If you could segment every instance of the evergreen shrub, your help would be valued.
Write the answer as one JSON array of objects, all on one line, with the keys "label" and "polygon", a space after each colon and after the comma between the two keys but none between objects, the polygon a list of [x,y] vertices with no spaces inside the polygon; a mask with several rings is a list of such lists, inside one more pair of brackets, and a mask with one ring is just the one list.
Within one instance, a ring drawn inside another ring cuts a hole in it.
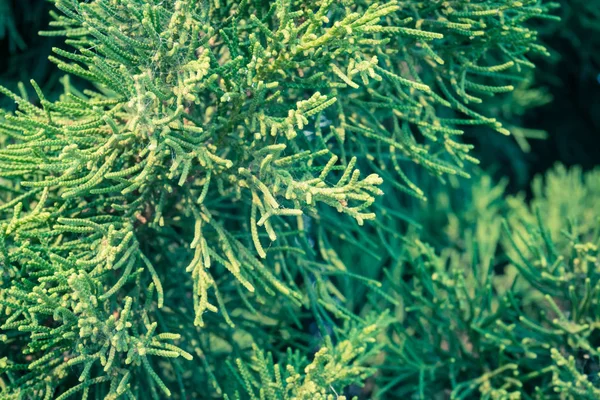
[{"label": "evergreen shrub", "polygon": [[[49,59],[62,73],[60,93],[45,94],[36,80],[0,90],[14,105],[0,111],[0,399],[323,399],[599,399],[600,264],[598,260],[600,172],[560,166],[532,182],[531,196],[506,192],[507,185],[479,169],[473,135],[515,135],[524,149],[527,137],[507,115],[550,100],[529,84],[537,61],[551,54],[537,36],[544,27],[558,23],[558,4],[540,0],[357,1],[343,0],[53,0],[52,23],[39,34],[64,39]],[[4,22],[15,44],[21,44],[12,24]]]}]

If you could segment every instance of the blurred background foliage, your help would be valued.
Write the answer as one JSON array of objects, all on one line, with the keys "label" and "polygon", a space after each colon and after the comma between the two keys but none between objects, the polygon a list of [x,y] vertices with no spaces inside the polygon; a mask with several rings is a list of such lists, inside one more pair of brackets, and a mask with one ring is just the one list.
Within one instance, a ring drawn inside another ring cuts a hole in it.
[{"label": "blurred background foliage", "polygon": [[[42,38],[37,34],[40,30],[49,27],[51,4],[43,0],[0,0],[0,84],[12,90],[16,90],[19,82],[28,83],[30,79],[35,79],[49,96],[53,98],[58,96],[58,80],[62,75],[55,65],[47,61],[53,46],[59,45],[60,41],[54,38]],[[11,100],[3,96],[0,100],[0,108],[11,109],[15,106]],[[27,84],[28,90],[32,91],[31,86]]]},{"label": "blurred background foliage", "polygon": [[538,27],[542,41],[551,53],[550,57],[533,60],[536,65],[535,73],[514,92],[511,99],[504,99],[497,107],[499,118],[508,122],[514,137],[503,137],[478,133],[480,157],[485,168],[495,167],[495,177],[509,176],[511,191],[527,189],[533,176],[549,169],[557,161],[569,166],[579,165],[586,169],[594,168],[598,161],[598,141],[600,133],[600,2],[593,0],[561,0],[555,14],[561,17],[561,22],[542,22]]}]

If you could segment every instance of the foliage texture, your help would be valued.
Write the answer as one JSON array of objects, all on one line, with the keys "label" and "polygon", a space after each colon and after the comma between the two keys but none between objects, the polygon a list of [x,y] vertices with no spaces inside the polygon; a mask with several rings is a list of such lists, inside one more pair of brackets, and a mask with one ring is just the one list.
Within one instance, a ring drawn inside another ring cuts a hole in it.
[{"label": "foliage texture", "polygon": [[[0,85],[0,92],[17,104],[15,111],[0,111],[0,397],[8,399],[126,398],[339,399],[356,396],[434,398],[597,398],[600,390],[597,379],[598,235],[599,174],[561,168],[534,182],[532,203],[504,194],[504,183],[497,184],[475,167],[478,162],[463,135],[469,128],[488,135],[511,134],[496,106],[515,99],[508,94],[528,79],[535,65],[529,58],[550,54],[538,39],[538,26],[555,23],[555,3],[535,0],[435,1],[332,1],[53,0],[52,23],[41,35],[66,38],[49,59],[65,74],[60,95],[50,99],[33,79],[34,98],[22,84],[16,93]],[[467,200],[453,210],[448,187],[474,175]]]}]

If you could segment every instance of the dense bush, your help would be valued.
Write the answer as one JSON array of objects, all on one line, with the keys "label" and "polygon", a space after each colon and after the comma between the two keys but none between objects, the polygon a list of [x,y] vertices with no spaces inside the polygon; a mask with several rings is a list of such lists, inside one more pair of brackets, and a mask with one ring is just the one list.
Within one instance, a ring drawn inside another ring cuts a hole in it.
[{"label": "dense bush", "polygon": [[[19,84],[23,54],[41,57],[43,50],[25,50],[28,35],[12,2],[0,0],[4,13],[0,29],[11,54],[0,91],[10,101],[0,113],[0,396],[7,399],[125,398],[340,399],[346,398],[491,399],[594,399],[599,397],[599,262],[600,172],[559,166],[533,180],[530,191],[516,194],[500,176],[536,169],[521,152],[546,133],[524,126],[527,114],[552,102],[536,63],[552,71],[554,49],[547,39],[555,32],[579,32],[593,26],[598,13],[583,3],[582,19],[561,14],[559,4],[537,0],[425,1],[333,1],[53,0],[52,20],[37,40],[58,44],[38,82]],[[499,149],[514,163],[491,173],[477,168],[503,161]],[[492,139],[512,134],[516,142]]]}]

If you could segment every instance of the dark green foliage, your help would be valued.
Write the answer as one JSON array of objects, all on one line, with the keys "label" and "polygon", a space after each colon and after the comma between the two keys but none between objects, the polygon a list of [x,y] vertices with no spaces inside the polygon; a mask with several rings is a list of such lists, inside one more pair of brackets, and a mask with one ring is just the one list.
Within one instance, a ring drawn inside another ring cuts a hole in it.
[{"label": "dark green foliage", "polygon": [[11,2],[7,0],[2,0],[0,3],[0,40],[8,40],[9,49],[11,53],[17,49],[22,49],[26,46],[24,41],[17,29]]},{"label": "dark green foliage", "polygon": [[[15,91],[23,91],[35,97],[35,91],[28,85],[19,84],[22,82],[27,82],[32,78],[36,80],[43,89],[47,97],[53,99],[59,95],[60,88],[58,82],[60,75],[56,67],[47,61],[53,47],[60,42],[52,38],[40,40],[38,33],[40,29],[46,28],[50,18],[49,11],[52,5],[44,0],[0,0],[0,84]],[[3,95],[0,99],[0,107],[10,111],[15,108],[14,102]]]},{"label": "dark green foliage", "polygon": [[475,199],[496,199],[495,206],[482,208],[475,219],[459,218],[463,234],[453,237],[451,226],[448,231],[455,247],[447,246],[439,254],[431,247],[418,241],[399,256],[399,262],[386,272],[387,280],[403,302],[397,313],[399,322],[391,327],[398,336],[391,344],[387,367],[392,373],[384,377],[390,398],[398,398],[409,393],[419,393],[422,398],[484,398],[489,399],[554,398],[595,399],[599,395],[598,332],[600,263],[598,257],[600,211],[597,200],[600,187],[600,171],[591,172],[582,179],[581,171],[575,170],[568,173],[559,168],[533,183],[535,196],[529,208],[517,198],[509,198],[506,203],[497,200],[503,188],[481,186]]},{"label": "dark green foliage", "polygon": [[477,154],[485,166],[497,164],[503,164],[501,175],[510,174],[512,187],[525,189],[533,175],[546,171],[558,160],[568,165],[580,165],[587,169],[593,168],[597,163],[597,133],[600,128],[600,59],[600,36],[598,32],[600,25],[600,3],[596,0],[559,0],[559,6],[553,14],[559,16],[561,20],[551,24],[543,23],[536,25],[540,39],[551,53],[551,57],[533,58],[536,68],[528,80],[533,90],[521,90],[521,86],[513,93],[514,101],[500,103],[498,109],[503,111],[499,118],[509,127],[516,139],[520,133],[512,126],[524,127],[522,134],[535,138],[545,135],[547,140],[529,140],[524,149],[530,149],[529,153],[521,153],[510,138],[479,134],[475,139],[479,145]]},{"label": "dark green foliage", "polygon": [[448,1],[230,1],[54,0],[53,20],[42,36],[65,37],[65,48],[54,48],[50,60],[65,74],[59,96],[47,95],[34,80],[13,91],[0,85],[0,91],[18,107],[0,114],[0,396],[7,399],[125,398],[336,399],[355,396],[382,398],[572,398],[597,396],[600,387],[589,367],[596,365],[598,205],[599,174],[560,170],[534,183],[532,203],[504,194],[504,187],[476,169],[471,145],[461,138],[466,130],[487,135],[514,134],[523,148],[527,136],[512,117],[548,100],[542,91],[530,87],[534,58],[549,55],[538,39],[538,28],[556,23],[556,3],[530,0]]}]

